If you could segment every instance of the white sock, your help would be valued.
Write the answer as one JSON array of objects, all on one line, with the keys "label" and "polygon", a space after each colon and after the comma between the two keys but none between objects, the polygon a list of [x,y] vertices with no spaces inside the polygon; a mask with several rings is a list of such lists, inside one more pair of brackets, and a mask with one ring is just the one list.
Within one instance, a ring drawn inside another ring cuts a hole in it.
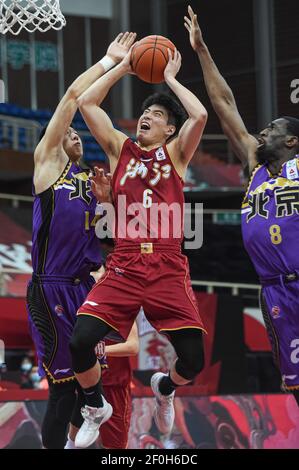
[{"label": "white sock", "polygon": [[73,440],[72,441],[68,435],[68,439],[64,448],[65,449],[77,449],[75,445],[75,442]]}]

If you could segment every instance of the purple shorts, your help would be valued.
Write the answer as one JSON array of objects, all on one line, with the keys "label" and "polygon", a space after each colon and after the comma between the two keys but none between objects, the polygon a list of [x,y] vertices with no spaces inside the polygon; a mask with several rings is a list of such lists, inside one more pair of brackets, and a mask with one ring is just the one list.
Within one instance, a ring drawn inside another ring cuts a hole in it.
[{"label": "purple shorts", "polygon": [[289,391],[299,389],[299,281],[292,281],[294,282],[283,283],[272,285],[267,285],[263,287],[261,297],[261,305],[264,319],[270,340],[275,361],[281,373],[284,388]]},{"label": "purple shorts", "polygon": [[27,292],[27,309],[31,333],[36,349],[38,358],[39,372],[41,376],[46,374],[53,383],[64,382],[75,378],[72,366],[71,355],[69,349],[69,341],[71,337],[76,320],[76,313],[78,309],[84,301],[94,282],[93,278],[90,277],[82,281],[69,277],[48,276],[44,275],[38,276],[34,275],[32,280],[29,282]]}]

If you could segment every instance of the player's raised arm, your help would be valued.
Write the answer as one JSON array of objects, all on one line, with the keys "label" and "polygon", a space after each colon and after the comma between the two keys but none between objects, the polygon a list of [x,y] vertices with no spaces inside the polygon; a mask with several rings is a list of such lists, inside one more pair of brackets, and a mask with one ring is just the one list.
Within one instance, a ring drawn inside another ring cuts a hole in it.
[{"label": "player's raised arm", "polygon": [[[117,160],[123,143],[127,138],[125,134],[115,129],[111,120],[107,114],[100,106],[113,85],[117,83],[121,78],[132,71],[130,63],[131,55],[129,51],[125,58],[115,67],[98,80],[78,98],[77,103],[88,127],[95,138],[102,147],[109,158],[112,172],[114,171],[115,160]],[[135,34],[131,36],[131,46],[136,38]]]},{"label": "player's raised arm", "polygon": [[180,130],[177,138],[172,141],[169,145],[169,149],[176,165],[183,172],[186,168],[194,153],[197,148],[202,136],[203,131],[207,120],[207,111],[197,97],[189,90],[177,81],[176,77],[181,65],[181,55],[176,49],[173,55],[168,48],[169,60],[164,72],[165,81],[169,87],[176,95],[186,110],[188,117],[184,124]]},{"label": "player's raised arm", "polygon": [[213,107],[219,118],[224,132],[227,136],[234,151],[244,165],[248,164],[251,170],[256,164],[256,151],[258,144],[257,140],[253,136],[249,134],[239,113],[237,107],[232,91],[224,78],[220,73],[203,39],[202,34],[197,20],[197,16],[189,5],[188,10],[189,16],[184,17],[186,29],[189,33],[190,42],[192,47],[197,54],[202,67],[206,88]]},{"label": "player's raised arm", "polygon": [[120,33],[107,49],[107,52],[103,59],[79,76],[70,86],[62,99],[58,105],[48,125],[45,133],[35,152],[35,162],[42,160],[50,159],[54,160],[60,157],[59,151],[57,153],[57,148],[62,146],[63,141],[65,134],[70,126],[78,106],[76,100],[85,90],[108,70],[116,64],[120,62],[127,53],[133,40],[132,39],[136,37],[131,33]]},{"label": "player's raised arm", "polygon": [[[127,52],[131,43],[132,37],[131,33],[121,33],[117,37],[108,47],[106,56],[99,62],[93,66],[77,78],[69,88],[57,107],[34,153],[34,184],[36,194],[40,194],[51,186],[61,174],[69,158],[64,149],[65,140],[71,140],[76,139],[75,133],[69,130],[71,123],[78,106],[76,100],[91,84],[117,63],[120,62]],[[71,133],[67,138],[67,132]]]}]

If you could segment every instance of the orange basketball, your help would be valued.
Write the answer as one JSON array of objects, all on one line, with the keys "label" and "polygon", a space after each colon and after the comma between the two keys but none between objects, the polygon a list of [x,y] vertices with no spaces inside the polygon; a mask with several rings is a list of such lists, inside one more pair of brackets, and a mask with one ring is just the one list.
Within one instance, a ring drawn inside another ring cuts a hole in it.
[{"label": "orange basketball", "polygon": [[131,54],[131,63],[133,70],[140,79],[149,83],[160,83],[164,81],[164,70],[168,62],[168,53],[167,49],[175,50],[175,46],[167,37],[152,35],[144,38],[134,45]]}]

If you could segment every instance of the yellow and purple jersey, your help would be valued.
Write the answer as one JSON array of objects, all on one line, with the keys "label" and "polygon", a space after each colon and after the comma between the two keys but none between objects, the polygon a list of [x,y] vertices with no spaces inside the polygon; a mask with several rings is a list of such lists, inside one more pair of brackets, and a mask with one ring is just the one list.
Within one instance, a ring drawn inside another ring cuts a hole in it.
[{"label": "yellow and purple jersey", "polygon": [[100,241],[95,234],[95,225],[96,219],[95,212],[96,200],[92,193],[87,172],[80,167],[69,161],[59,179],[45,191],[35,196],[33,210],[32,268],[36,274],[57,275],[65,275],[84,278],[93,270],[101,265]]},{"label": "yellow and purple jersey", "polygon": [[278,175],[271,175],[266,164],[256,166],[252,173],[242,207],[242,229],[244,245],[251,259],[260,278],[266,278],[296,271],[299,267],[299,257],[297,244],[299,237],[299,154],[296,157],[284,163]]}]

